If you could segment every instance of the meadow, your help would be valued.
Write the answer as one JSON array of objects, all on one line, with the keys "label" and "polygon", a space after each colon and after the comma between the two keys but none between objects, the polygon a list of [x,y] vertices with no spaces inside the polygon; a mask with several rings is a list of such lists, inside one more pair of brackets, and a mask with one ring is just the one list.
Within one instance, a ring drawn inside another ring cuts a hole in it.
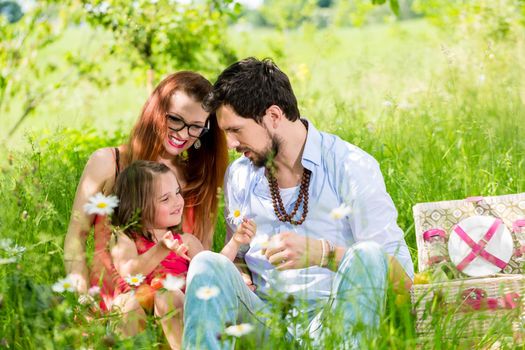
[{"label": "meadow", "polygon": [[[399,212],[398,222],[404,233],[415,263],[417,255],[412,210],[414,203],[525,192],[525,65],[525,34],[522,28],[504,33],[481,30],[472,23],[441,30],[423,19],[351,29],[316,29],[307,25],[295,31],[252,30],[240,27],[232,28],[227,39],[232,43],[239,58],[248,56],[271,57],[290,77],[299,101],[301,113],[319,128],[336,134],[373,155],[380,163],[387,187]],[[0,248],[0,348],[17,349],[50,348],[64,349],[85,348],[149,348],[162,340],[159,329],[151,322],[146,332],[132,339],[119,339],[103,318],[89,322],[82,316],[85,311],[72,294],[59,295],[51,291],[51,285],[64,275],[62,248],[76,186],[86,160],[91,152],[100,147],[114,145],[124,141],[146,98],[146,90],[130,77],[129,81],[117,82],[106,91],[88,90],[78,87],[56,100],[43,104],[15,137],[3,143],[0,177],[0,240],[11,239],[9,250],[4,240]],[[417,344],[409,302],[394,298],[388,300],[388,311],[377,334],[364,348],[411,349]],[[476,340],[475,348],[488,348],[497,340],[503,348],[515,347],[502,332],[493,331]],[[290,345],[282,342],[282,333],[275,331],[266,344],[257,344],[258,348],[287,349]],[[469,346],[437,337],[431,348],[448,349]],[[224,240],[224,222],[220,219],[214,240],[214,250],[220,249]],[[87,29],[74,29],[66,39],[74,42]],[[335,337],[324,345],[328,349],[340,348]],[[237,348],[254,348],[249,340],[241,340]],[[332,320],[334,333],[341,332],[336,320]],[[218,73],[224,67],[214,67]]]}]

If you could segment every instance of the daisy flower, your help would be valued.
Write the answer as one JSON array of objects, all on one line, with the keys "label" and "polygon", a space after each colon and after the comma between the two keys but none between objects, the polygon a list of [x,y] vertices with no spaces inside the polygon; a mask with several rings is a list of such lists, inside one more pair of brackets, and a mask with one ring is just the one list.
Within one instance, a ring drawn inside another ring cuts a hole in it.
[{"label": "daisy flower", "polygon": [[185,280],[183,278],[175,276],[168,274],[164,280],[162,282],[163,286],[166,290],[173,291],[179,290],[183,288],[185,284]]},{"label": "daisy flower", "polygon": [[54,284],[53,283],[52,289],[54,292],[61,293],[65,291],[72,292],[76,291],[75,290],[73,280],[69,275],[64,278],[59,280]]},{"label": "daisy flower", "polygon": [[330,214],[330,217],[335,220],[339,220],[350,214],[352,212],[351,208],[344,203],[338,207],[333,209]]},{"label": "daisy flower", "polygon": [[219,288],[215,286],[203,286],[197,290],[196,295],[199,299],[204,300],[208,300],[217,296],[220,292]]},{"label": "daisy flower", "polygon": [[140,274],[134,275],[128,275],[125,279],[125,280],[129,285],[134,286],[140,286],[141,283],[145,280],[145,276],[144,275],[139,273]]},{"label": "daisy flower", "polygon": [[227,218],[229,222],[235,225],[240,225],[242,222],[245,215],[245,213],[244,211],[239,209],[234,209],[236,210],[231,211]]},{"label": "daisy flower", "polygon": [[87,214],[108,215],[112,214],[115,207],[118,207],[119,201],[117,197],[113,195],[105,196],[100,192],[89,198],[89,202],[84,205],[84,209]]},{"label": "daisy flower", "polygon": [[248,323],[240,323],[242,324],[234,325],[230,326],[225,329],[225,333],[231,336],[240,337],[245,335],[251,332],[254,328],[254,326]]}]

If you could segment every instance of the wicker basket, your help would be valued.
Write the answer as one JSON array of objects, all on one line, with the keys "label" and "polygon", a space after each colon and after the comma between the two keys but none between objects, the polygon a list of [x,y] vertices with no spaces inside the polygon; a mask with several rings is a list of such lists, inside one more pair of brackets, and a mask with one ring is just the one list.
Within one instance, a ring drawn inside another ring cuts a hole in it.
[{"label": "wicker basket", "polygon": [[[416,320],[416,331],[419,344],[425,348],[448,342],[453,345],[457,341],[475,341],[492,334],[502,338],[508,336],[511,340],[523,332],[523,321],[525,317],[523,303],[525,299],[525,278],[523,274],[523,256],[513,255],[507,267],[500,274],[482,278],[468,278],[457,271],[456,275],[466,277],[445,282],[414,285],[412,291],[412,302]],[[500,218],[509,230],[516,221],[522,221],[525,217],[525,193],[513,195],[471,198],[466,200],[459,200],[417,204],[413,207],[415,223],[416,238],[418,249],[418,266],[420,272],[428,270],[429,253],[426,249],[423,238],[424,233],[431,229],[438,228],[449,234],[456,224],[462,220],[475,215],[488,215]],[[513,232],[514,246],[519,253],[520,245]]]},{"label": "wicker basket", "polygon": [[414,285],[412,292],[412,302],[414,307],[416,320],[416,331],[420,342],[435,342],[436,337],[443,339],[471,339],[480,338],[491,333],[512,335],[520,333],[523,329],[522,320],[525,315],[523,305],[523,297],[525,293],[525,277],[521,275],[500,275],[492,277],[467,279],[438,283]]}]

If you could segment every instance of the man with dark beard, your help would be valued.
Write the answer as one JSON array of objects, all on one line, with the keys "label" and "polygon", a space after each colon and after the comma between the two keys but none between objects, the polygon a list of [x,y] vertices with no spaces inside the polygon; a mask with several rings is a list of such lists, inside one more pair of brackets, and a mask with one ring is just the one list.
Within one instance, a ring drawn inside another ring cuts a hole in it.
[{"label": "man with dark beard", "polygon": [[228,218],[227,238],[231,237],[237,226],[249,217],[257,223],[257,233],[249,246],[244,246],[238,258],[243,259],[252,279],[241,276],[230,261],[215,253],[204,252],[196,256],[191,263],[187,279],[184,340],[185,348],[215,349],[231,347],[227,338],[216,337],[224,333],[226,325],[247,321],[263,331],[273,305],[281,298],[287,300],[287,312],[282,315],[288,331],[288,337],[306,345],[321,346],[324,337],[332,332],[326,322],[332,315],[343,331],[340,348],[360,347],[377,329],[383,309],[388,278],[400,289],[410,286],[413,266],[402,232],[396,223],[397,213],[391,198],[386,191],[382,175],[375,159],[362,150],[333,135],[318,131],[312,123],[300,117],[296,99],[288,78],[272,61],[249,58],[233,64],[220,75],[205,103],[206,110],[217,113],[218,125],[226,134],[229,147],[244,155],[230,165],[225,180],[225,213]]}]

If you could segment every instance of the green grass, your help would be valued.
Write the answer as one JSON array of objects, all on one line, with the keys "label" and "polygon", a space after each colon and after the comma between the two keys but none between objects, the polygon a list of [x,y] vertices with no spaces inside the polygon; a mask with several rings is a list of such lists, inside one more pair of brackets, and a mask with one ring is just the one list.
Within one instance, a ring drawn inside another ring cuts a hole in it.
[{"label": "green grass", "polygon": [[[284,33],[265,31],[244,33],[232,30],[231,38],[239,56],[274,57],[278,65],[290,75],[303,114],[319,128],[336,134],[372,154],[380,163],[387,187],[399,211],[398,223],[403,229],[414,260],[417,256],[411,207],[418,202],[458,199],[474,195],[493,195],[525,192],[525,68],[520,60],[525,57],[523,29],[505,38],[496,40],[481,33],[459,34],[444,33],[423,21],[355,29],[314,31],[310,28]],[[51,293],[50,285],[63,276],[62,248],[76,185],[88,155],[99,147],[118,144],[124,140],[145,98],[145,89],[131,79],[111,86],[109,92],[76,88],[60,98],[42,105],[26,124],[32,136],[28,142],[21,131],[10,143],[12,147],[1,162],[0,183],[0,239],[8,237],[27,249],[17,263],[0,265],[0,347],[19,349],[50,348],[108,347],[115,340],[117,348],[147,348],[162,337],[153,323],[141,336],[128,340],[119,339],[101,322],[88,323],[80,317],[82,310],[71,295],[61,296]],[[409,305],[389,298],[387,313],[376,338],[365,344],[365,348],[413,348],[415,343],[414,322]],[[451,341],[440,337],[439,331],[432,348],[445,349],[472,346],[457,343],[460,332]],[[475,346],[489,345],[497,339],[505,341],[503,329],[492,329]],[[277,331],[260,348],[288,348]],[[224,222],[219,221],[213,249],[219,250],[224,238]],[[335,339],[326,344],[326,348],[339,348]],[[338,333],[340,325],[335,318],[330,324]],[[56,132],[57,125],[68,129]]]}]

